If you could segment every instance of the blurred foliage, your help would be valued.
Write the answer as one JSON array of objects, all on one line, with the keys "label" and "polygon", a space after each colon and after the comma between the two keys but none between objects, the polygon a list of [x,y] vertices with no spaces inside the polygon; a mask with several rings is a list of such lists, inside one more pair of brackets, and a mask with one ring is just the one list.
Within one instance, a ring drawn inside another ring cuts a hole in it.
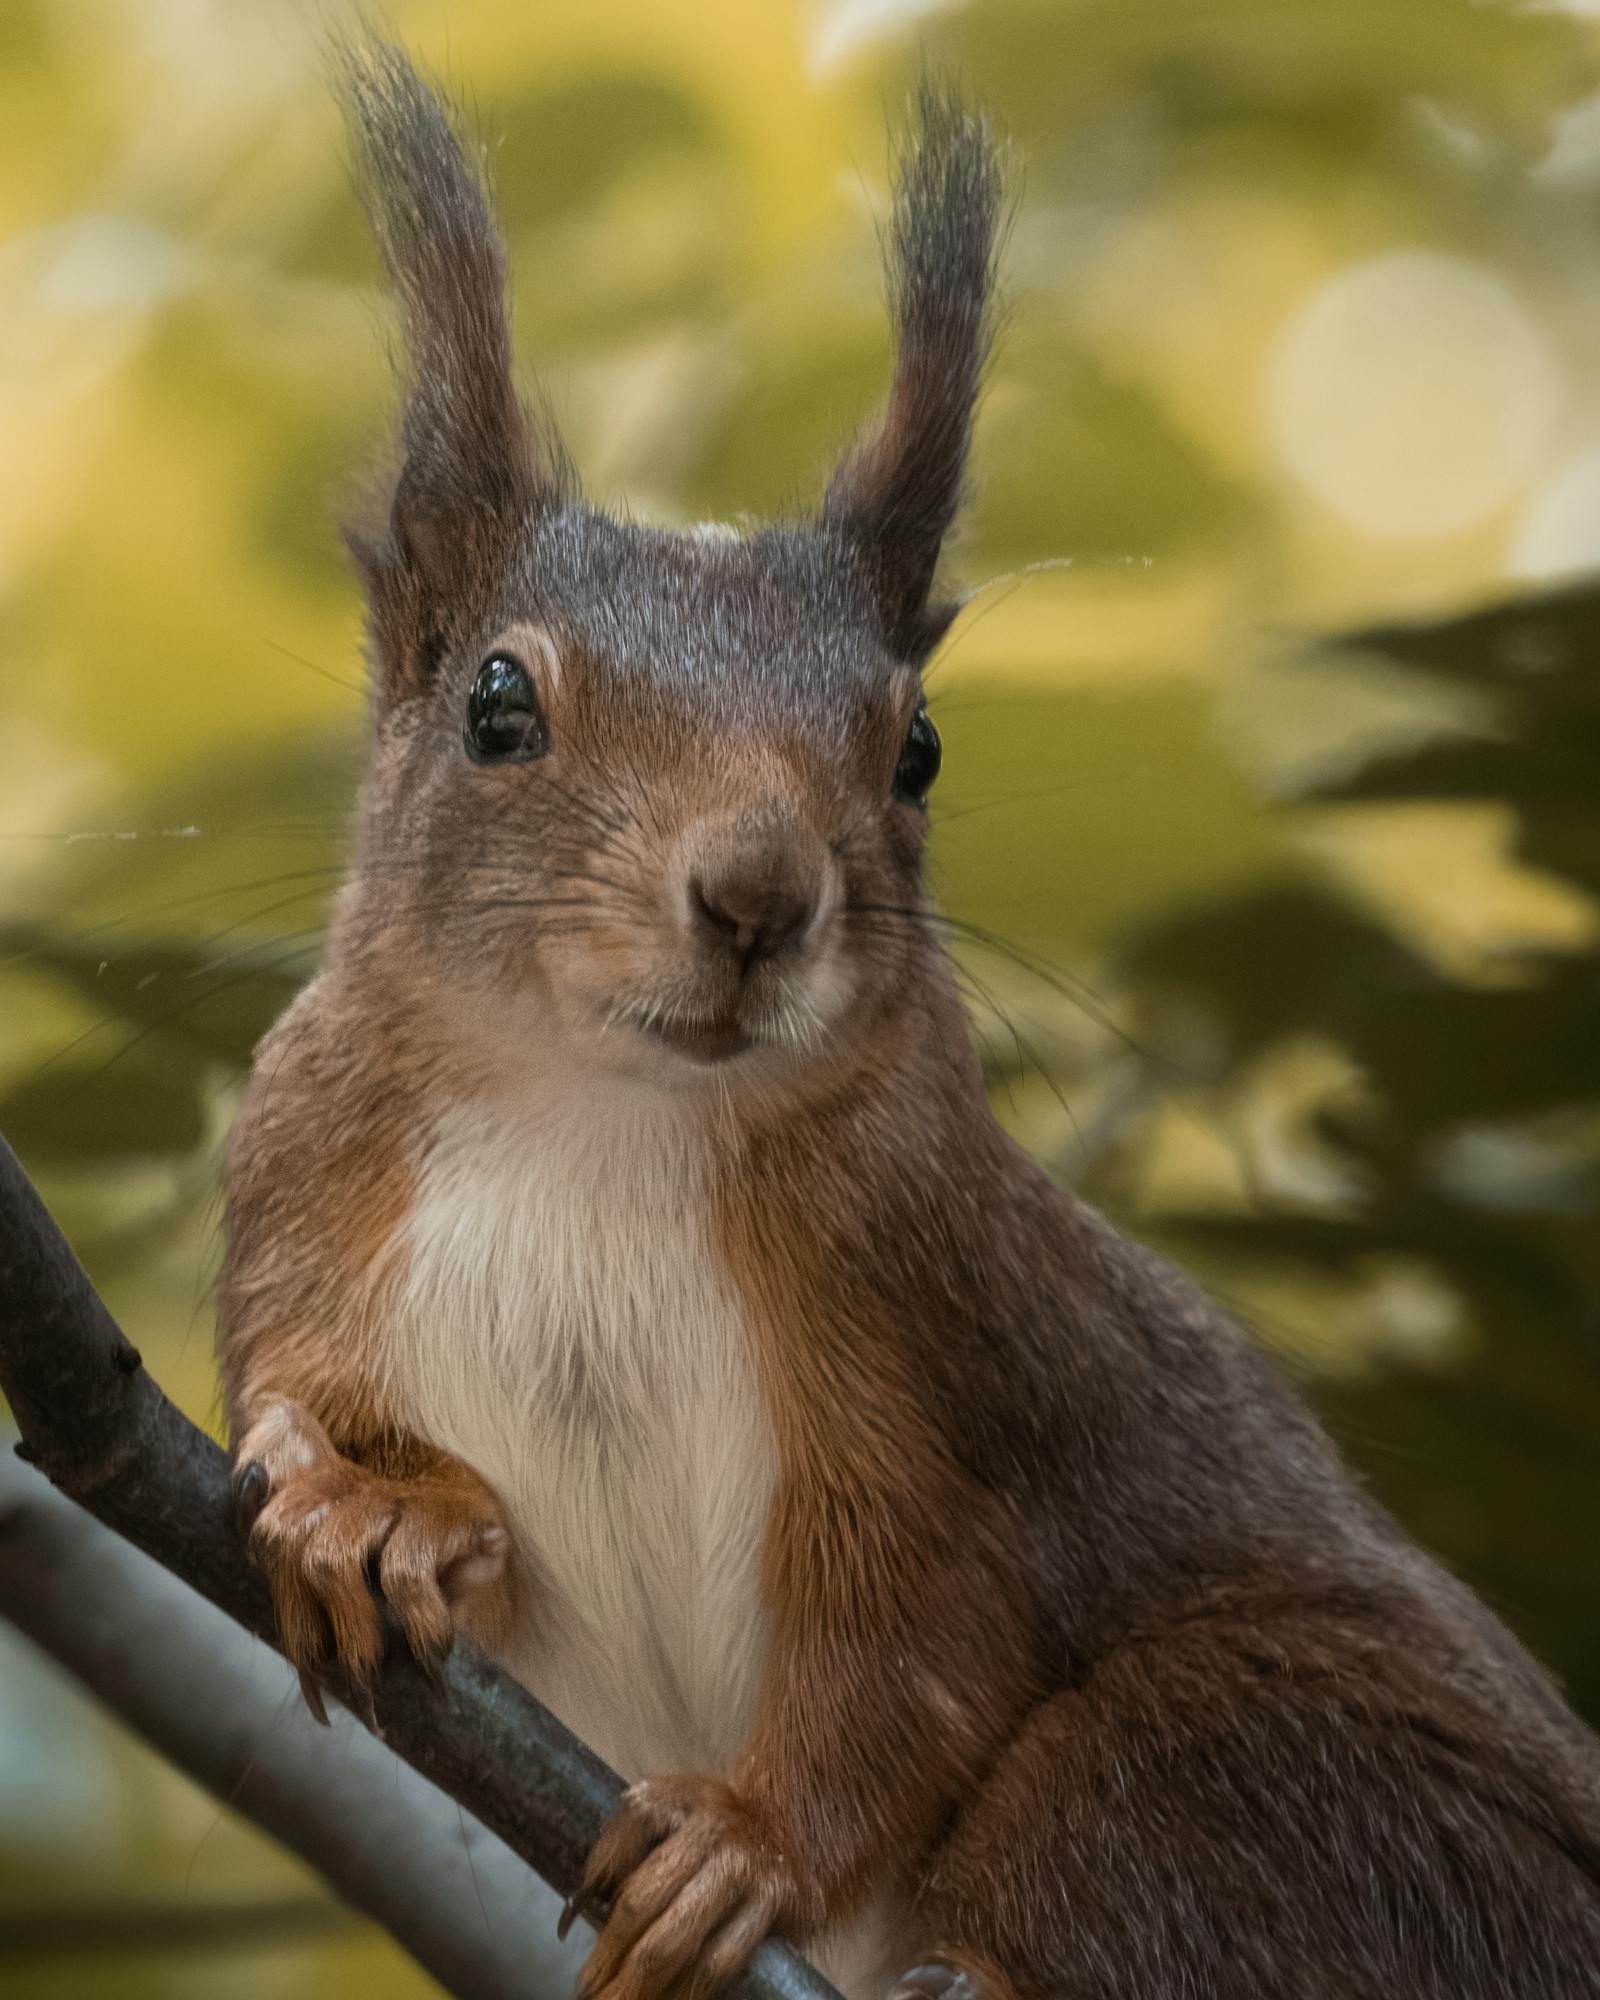
[{"label": "blurred foliage", "polygon": [[[1162,1239],[1229,1283],[1251,1264],[1291,1279],[1351,1281],[1381,1307],[1384,1274],[1428,1273],[1433,1288],[1393,1291],[1387,1305],[1402,1337],[1381,1366],[1324,1369],[1321,1406],[1378,1494],[1517,1625],[1591,1717],[1600,1717],[1600,1547],[1575,1529],[1595,1507],[1594,1447],[1600,1436],[1600,947],[1508,952],[1485,980],[1440,969],[1351,897],[1326,884],[1267,883],[1147,929],[1122,960],[1156,1049],[1201,1039],[1232,1130],[1245,1150],[1277,1055],[1314,1037],[1332,1055],[1316,1084],[1277,1107],[1267,1151],[1311,1161],[1311,1174],[1262,1171],[1247,1212],[1194,1204],[1161,1213]],[[1493,700],[1484,729],[1393,752],[1307,786],[1304,797],[1328,806],[1444,800],[1514,807],[1517,855],[1598,900],[1600,888],[1600,587],[1519,599],[1463,618],[1369,630],[1350,645]],[[1109,1185],[1129,1190],[1127,1155],[1110,1164]],[[1442,1462],[1469,1475],[1445,1485]]]},{"label": "blurred foliage", "polygon": [[[392,11],[486,134],[514,258],[517,325],[596,496],[671,520],[810,506],[829,460],[882,390],[886,353],[873,222],[886,198],[884,127],[930,48],[1011,134],[1018,164],[1004,335],[979,430],[977,504],[957,563],[974,597],[931,682],[948,761],[935,806],[934,869],[1002,1116],[1064,1176],[1202,1272],[1297,1367],[1371,1486],[1492,1600],[1600,1717],[1600,1554],[1587,1534],[1600,1425],[1596,1247],[1599,594],[1526,586],[1600,559],[1600,42],[1592,7],[1452,0],[620,0],[589,9],[425,0]],[[254,1040],[316,963],[361,768],[361,695],[355,598],[334,527],[388,421],[377,278],[316,64],[323,0],[8,0],[0,22],[0,1118],[162,1382],[203,1422],[215,1412],[209,1304],[219,1147]],[[304,1874],[122,1737],[0,1631],[0,1907],[295,1899]],[[0,1989],[66,1995],[422,1993],[427,1983],[371,1935],[266,1937],[253,1949],[0,1960]],[[1350,297],[1382,304],[1370,340]],[[1361,630],[1332,650],[1304,634]]]}]

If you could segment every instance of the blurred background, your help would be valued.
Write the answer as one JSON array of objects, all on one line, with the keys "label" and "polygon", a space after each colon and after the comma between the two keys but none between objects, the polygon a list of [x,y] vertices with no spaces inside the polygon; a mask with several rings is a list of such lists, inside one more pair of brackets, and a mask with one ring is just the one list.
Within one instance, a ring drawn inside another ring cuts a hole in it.
[{"label": "blurred background", "polygon": [[[1193,1266],[1298,1370],[1370,1487],[1493,1603],[1600,1722],[1600,659],[1600,270],[1600,6],[1420,0],[452,0],[390,15],[466,103],[488,150],[514,258],[517,326],[596,498],[677,522],[804,504],[886,380],[875,228],[886,198],[886,141],[924,48],[934,50],[1013,138],[1019,170],[1005,334],[979,430],[975,503],[956,565],[973,598],[931,681],[946,751],[934,859],[1002,1117],[1070,1183]],[[316,47],[333,0],[4,0],[0,54],[0,1120],[159,1380],[198,1420],[215,1422],[211,1303],[219,1148],[253,1041],[313,967],[361,757],[358,609],[334,522],[386,432],[385,317]],[[0,1627],[0,1990],[42,1996],[423,1994],[428,1982],[290,1861],[161,1766]]]}]

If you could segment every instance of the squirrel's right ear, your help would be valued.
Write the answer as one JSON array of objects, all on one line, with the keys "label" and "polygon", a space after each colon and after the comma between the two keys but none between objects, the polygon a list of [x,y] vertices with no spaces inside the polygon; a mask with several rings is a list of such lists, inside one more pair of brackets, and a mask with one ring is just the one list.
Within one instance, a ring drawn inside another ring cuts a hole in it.
[{"label": "squirrel's right ear", "polygon": [[1003,182],[999,157],[984,123],[930,78],[920,88],[914,129],[900,163],[886,245],[889,298],[897,352],[888,403],[876,429],[852,447],[832,477],[824,504],[824,522],[843,533],[863,560],[877,599],[885,642],[900,658],[919,665],[945,632],[957,606],[931,601],[940,548],[960,508],[977,393],[992,340],[995,254],[1002,210]]},{"label": "squirrel's right ear", "polygon": [[478,579],[491,577],[517,526],[531,514],[560,504],[572,484],[571,468],[553,430],[526,410],[515,387],[503,247],[482,180],[470,165],[448,110],[400,48],[374,35],[333,45],[333,63],[353,145],[362,195],[403,323],[401,462],[385,528],[376,534],[347,529],[347,539],[361,571],[383,671],[401,688],[420,685],[435,657],[449,612]]}]

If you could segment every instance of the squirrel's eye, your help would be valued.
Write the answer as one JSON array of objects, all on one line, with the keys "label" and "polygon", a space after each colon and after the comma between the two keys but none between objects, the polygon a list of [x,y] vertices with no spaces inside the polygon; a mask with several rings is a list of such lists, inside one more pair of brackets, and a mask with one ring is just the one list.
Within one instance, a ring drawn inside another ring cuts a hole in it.
[{"label": "squirrel's eye", "polygon": [[520,661],[508,654],[494,654],[480,667],[469,694],[463,735],[468,754],[475,762],[528,761],[543,755],[548,747],[548,736],[530,674]]},{"label": "squirrel's eye", "polygon": [[896,799],[919,807],[923,806],[941,768],[942,752],[940,737],[925,707],[919,707],[910,725],[895,774],[893,789]]}]

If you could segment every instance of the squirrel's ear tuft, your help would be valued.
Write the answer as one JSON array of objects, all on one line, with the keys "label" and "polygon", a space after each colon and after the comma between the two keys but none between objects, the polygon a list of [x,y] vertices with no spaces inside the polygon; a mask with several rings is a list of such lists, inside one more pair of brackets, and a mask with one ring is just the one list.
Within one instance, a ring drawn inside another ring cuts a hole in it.
[{"label": "squirrel's ear tuft", "polygon": [[378,644],[393,667],[427,653],[450,596],[493,562],[520,520],[560,502],[573,483],[569,463],[552,429],[524,408],[515,386],[503,247],[483,182],[470,163],[448,110],[398,46],[370,35],[333,44],[332,63],[355,155],[359,186],[401,316],[403,341],[400,467],[383,531],[347,535],[367,587]]},{"label": "squirrel's ear tuft", "polygon": [[992,340],[995,255],[1003,205],[1003,178],[998,154],[982,119],[967,111],[948,89],[925,77],[918,95],[914,127],[900,159],[886,249],[888,291],[897,354],[887,407],[876,428],[849,451],[829,483],[823,519],[853,542],[868,568],[879,603],[885,642],[901,658],[919,663],[943,635],[956,607],[929,602],[940,549],[960,507],[976,397]]}]

